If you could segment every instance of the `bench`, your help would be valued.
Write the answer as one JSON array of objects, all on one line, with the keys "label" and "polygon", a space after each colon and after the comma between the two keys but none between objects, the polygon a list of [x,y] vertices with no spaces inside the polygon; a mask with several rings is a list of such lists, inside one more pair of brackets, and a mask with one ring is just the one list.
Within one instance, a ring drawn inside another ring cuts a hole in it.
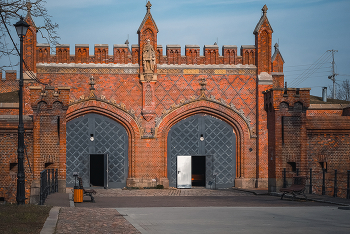
[{"label": "bench", "polygon": [[292,194],[294,201],[294,198],[298,195],[303,195],[307,201],[307,197],[304,192],[305,192],[305,188],[307,177],[303,176],[294,176],[293,179],[293,183],[290,187],[286,188],[282,188],[281,187],[280,192],[284,193],[281,196],[281,201],[283,198],[287,193]]},{"label": "bench", "polygon": [[82,178],[80,177],[78,177],[79,184],[79,188],[82,189],[83,189],[83,196],[85,195],[90,196],[91,200],[91,202],[95,203],[93,202],[95,202],[94,198],[92,194],[96,194],[96,191],[92,189],[84,189],[83,184]]}]

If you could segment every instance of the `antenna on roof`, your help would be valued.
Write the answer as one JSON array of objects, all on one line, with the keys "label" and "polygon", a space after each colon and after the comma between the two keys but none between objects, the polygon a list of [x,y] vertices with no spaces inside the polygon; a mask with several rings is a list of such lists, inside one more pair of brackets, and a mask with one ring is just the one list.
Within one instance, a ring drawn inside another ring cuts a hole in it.
[{"label": "antenna on roof", "polygon": [[332,95],[333,97],[331,98],[335,99],[336,98],[335,89],[335,82],[336,84],[335,76],[339,74],[336,74],[335,72],[335,68],[334,53],[338,52],[338,50],[333,50],[333,49],[331,50],[327,50],[327,52],[331,52],[332,54],[332,75],[331,75],[327,77],[333,81],[333,91]]},{"label": "antenna on roof", "polygon": [[129,45],[129,35],[128,33],[128,37],[126,41],[125,40],[125,44]]}]

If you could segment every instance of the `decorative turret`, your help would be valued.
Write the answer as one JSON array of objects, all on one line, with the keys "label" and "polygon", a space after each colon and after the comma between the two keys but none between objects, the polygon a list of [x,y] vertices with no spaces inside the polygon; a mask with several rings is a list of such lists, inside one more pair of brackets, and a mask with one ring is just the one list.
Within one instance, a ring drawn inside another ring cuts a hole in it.
[{"label": "decorative turret", "polygon": [[284,77],[283,68],[284,60],[279,50],[279,45],[276,43],[274,47],[275,47],[275,51],[273,57],[272,55],[271,69],[272,73],[271,74],[273,77],[273,87],[276,88],[282,88],[284,84]]},{"label": "decorative turret", "polygon": [[157,79],[157,58],[156,54],[157,48],[157,35],[158,31],[159,31],[150,11],[152,4],[148,1],[146,5],[147,11],[145,16],[138,30],[139,38],[139,54],[140,76],[140,82],[142,83],[143,95],[143,102],[142,113],[143,117],[146,121],[145,132],[145,137],[154,137],[154,129],[155,125],[154,121],[150,121],[155,117],[155,94],[154,90]]},{"label": "decorative turret", "polygon": [[[139,55],[140,73],[146,72],[148,77],[151,72],[156,74],[156,66],[157,62],[155,56],[155,51],[157,51],[157,34],[159,31],[157,26],[151,14],[150,9],[152,5],[148,0],[146,5],[147,11],[145,16],[137,32],[139,35],[139,49],[140,53]],[[141,80],[146,78],[141,76]],[[149,69],[151,67],[154,69]]]},{"label": "decorative turret", "polygon": [[26,75],[25,71],[29,70],[35,73],[36,73],[36,45],[37,41],[36,39],[37,29],[31,15],[31,8],[32,6],[29,0],[26,4],[27,10],[27,14],[25,18],[25,20],[30,26],[27,31],[26,35],[24,38],[24,48],[25,53],[23,53],[23,58],[25,62],[26,66],[23,67],[24,71],[24,75],[23,77],[24,79],[28,79],[30,78]]},{"label": "decorative turret", "polygon": [[256,65],[258,69],[258,75],[262,72],[271,73],[271,43],[273,30],[270,24],[266,15],[268,9],[266,5],[262,8],[262,10],[263,14],[258,23],[253,33],[255,36],[256,55],[255,57],[256,61]]}]

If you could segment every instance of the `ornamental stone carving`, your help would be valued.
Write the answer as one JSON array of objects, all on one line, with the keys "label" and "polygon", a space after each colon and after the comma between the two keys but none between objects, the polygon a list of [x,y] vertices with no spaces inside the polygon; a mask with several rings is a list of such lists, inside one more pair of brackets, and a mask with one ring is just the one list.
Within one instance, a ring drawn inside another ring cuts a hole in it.
[{"label": "ornamental stone carving", "polygon": [[150,40],[147,40],[147,42],[144,47],[143,50],[143,63],[144,73],[154,73],[155,63],[156,62],[155,53],[153,46],[150,44]]}]

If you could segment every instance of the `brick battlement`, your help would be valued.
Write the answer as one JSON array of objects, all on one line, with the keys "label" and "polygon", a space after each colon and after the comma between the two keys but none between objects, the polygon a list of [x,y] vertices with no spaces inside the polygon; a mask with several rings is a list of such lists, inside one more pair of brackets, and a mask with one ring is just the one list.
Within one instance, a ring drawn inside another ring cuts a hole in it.
[{"label": "brick battlement", "polygon": [[308,108],[310,105],[310,88],[274,88],[275,89],[270,89],[263,92],[263,93],[265,97],[265,110],[267,110],[267,105],[272,105],[273,109],[278,109],[280,105],[280,103],[287,103],[289,107],[293,107],[295,103],[302,103],[304,108]]},{"label": "brick battlement", "polygon": [[62,109],[67,109],[69,104],[69,96],[70,88],[68,87],[59,87],[56,89],[53,87],[46,87],[44,90],[42,87],[36,86],[31,86],[29,87],[30,91],[30,103],[33,109],[33,110],[38,108],[38,103],[43,102],[45,102],[46,106],[47,109],[51,109],[53,107],[54,103],[58,102],[62,104]]},{"label": "brick battlement", "polygon": [[[50,44],[36,44],[37,59],[36,63],[90,63],[101,64],[105,63],[124,64],[130,63],[135,64],[139,64],[140,49],[139,45],[132,45],[130,50],[129,44],[115,44],[113,47],[113,55],[109,55],[109,48],[107,44],[94,44],[94,54],[90,55],[89,44],[75,44],[75,54],[71,55],[70,46],[66,44],[56,45],[56,54],[50,54]],[[233,45],[226,45],[222,46],[221,56],[220,54],[218,45],[206,45],[203,47],[202,56],[200,53],[200,47],[197,45],[185,45],[185,55],[181,54],[181,45],[166,45],[165,56],[163,53],[163,46],[157,45],[156,56],[157,64],[174,64],[178,65],[185,64],[189,65],[193,64],[218,64],[235,65],[239,64],[248,65],[255,65],[255,45],[248,45],[241,46],[239,57],[237,51],[237,46]]]}]

